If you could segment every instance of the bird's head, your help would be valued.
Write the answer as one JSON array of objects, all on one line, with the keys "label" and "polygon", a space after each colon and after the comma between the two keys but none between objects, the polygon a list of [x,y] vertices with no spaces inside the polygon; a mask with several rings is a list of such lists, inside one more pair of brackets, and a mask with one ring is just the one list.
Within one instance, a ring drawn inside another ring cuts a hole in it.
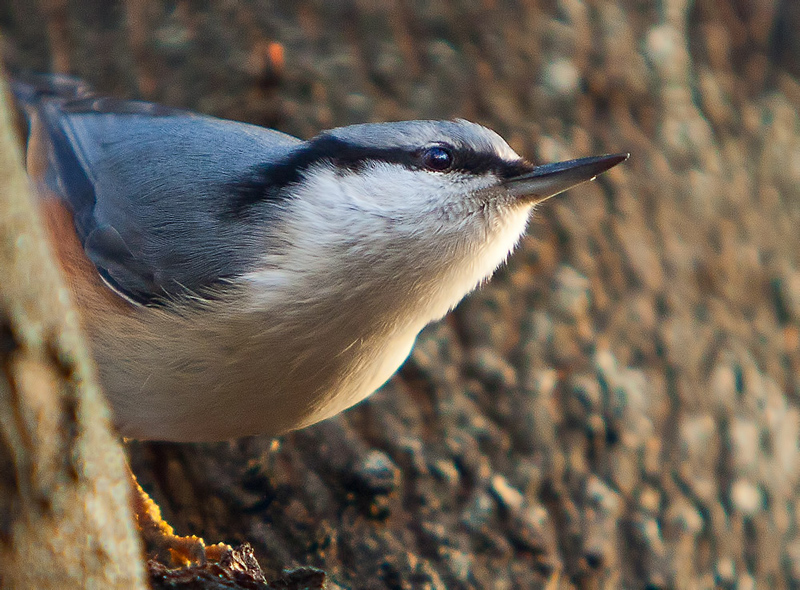
[{"label": "bird's head", "polygon": [[457,120],[453,121],[413,121],[356,125],[329,130],[296,148],[284,160],[265,169],[264,184],[280,196],[279,242],[286,248],[282,270],[290,259],[315,279],[316,288],[323,284],[335,291],[340,283],[333,277],[320,281],[321,276],[341,272],[347,285],[362,284],[365,289],[385,288],[445,292],[435,314],[442,314],[501,265],[524,231],[532,208],[541,201],[588,180],[626,159],[625,153],[535,167],[518,155],[498,134],[478,124]]}]

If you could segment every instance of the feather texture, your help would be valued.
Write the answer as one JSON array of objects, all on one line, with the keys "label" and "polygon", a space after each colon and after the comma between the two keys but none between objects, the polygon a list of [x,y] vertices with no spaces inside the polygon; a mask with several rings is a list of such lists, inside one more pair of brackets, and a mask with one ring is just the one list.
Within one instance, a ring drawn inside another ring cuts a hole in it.
[{"label": "feather texture", "polygon": [[[32,117],[29,161],[41,174],[43,200],[52,217],[51,234],[91,338],[101,377],[123,436],[182,441],[217,440],[252,434],[279,434],[327,418],[368,396],[391,376],[407,356],[420,329],[452,308],[504,261],[525,229],[532,206],[509,195],[503,180],[532,169],[496,133],[467,121],[417,121],[353,126],[331,130],[306,143],[274,131],[138,102],[97,98],[81,83],[57,77],[42,84],[18,83],[16,92]],[[444,170],[427,170],[418,155],[430,145],[445,145],[454,162]],[[64,239],[71,212],[76,239]],[[100,279],[133,304],[110,296]]]}]

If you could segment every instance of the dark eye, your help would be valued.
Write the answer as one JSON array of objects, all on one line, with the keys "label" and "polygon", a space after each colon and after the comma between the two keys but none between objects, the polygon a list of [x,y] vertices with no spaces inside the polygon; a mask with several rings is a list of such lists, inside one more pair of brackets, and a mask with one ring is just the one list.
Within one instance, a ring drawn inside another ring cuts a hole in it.
[{"label": "dark eye", "polygon": [[453,157],[451,152],[447,147],[439,146],[434,146],[426,149],[423,153],[422,158],[424,166],[429,169],[435,171],[444,171],[450,168],[453,162]]}]

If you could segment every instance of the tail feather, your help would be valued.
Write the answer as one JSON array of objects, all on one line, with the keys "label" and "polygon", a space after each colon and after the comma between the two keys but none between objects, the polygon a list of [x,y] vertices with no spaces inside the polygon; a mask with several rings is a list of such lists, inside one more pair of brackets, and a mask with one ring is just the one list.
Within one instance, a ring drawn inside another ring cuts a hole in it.
[{"label": "tail feather", "polygon": [[85,82],[78,78],[61,74],[25,74],[27,75],[16,76],[11,79],[11,90],[19,104],[27,111],[38,108],[42,102],[53,99],[63,101],[67,101],[90,97],[94,94],[90,86]]},{"label": "tail feather", "polygon": [[82,170],[77,166],[74,171],[66,168],[62,161],[68,156],[74,157],[59,122],[61,109],[66,104],[89,97],[94,94],[89,85],[77,78],[60,74],[25,74],[13,76],[10,81],[10,87],[20,110],[27,120],[28,124],[26,142],[26,165],[29,177],[39,186],[47,188],[50,194],[59,194],[63,186],[63,178],[70,178]]}]

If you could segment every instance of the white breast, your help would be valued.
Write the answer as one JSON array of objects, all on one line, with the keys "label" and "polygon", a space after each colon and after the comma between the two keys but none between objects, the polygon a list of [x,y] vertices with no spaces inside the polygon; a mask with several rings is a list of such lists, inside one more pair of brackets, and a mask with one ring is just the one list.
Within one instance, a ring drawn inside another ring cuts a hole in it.
[{"label": "white breast", "polygon": [[419,330],[419,324],[356,330],[336,320],[321,328],[306,324],[307,331],[298,337],[298,317],[284,323],[271,316],[269,325],[262,314],[233,318],[219,310],[217,317],[204,316],[205,324],[199,325],[188,318],[170,317],[157,310],[146,310],[135,321],[125,320],[126,338],[113,337],[109,325],[90,325],[103,384],[110,399],[121,435],[132,438],[180,441],[214,441],[254,434],[274,435],[309,425],[331,416],[364,399],[388,379],[408,355]]},{"label": "white breast", "polygon": [[[345,210],[338,221],[335,207],[325,213],[328,221],[312,233],[300,210],[293,215],[299,229],[286,236],[292,250],[273,252],[261,271],[243,278],[237,299],[229,301],[225,298],[180,316],[156,309],[141,309],[118,325],[88,320],[103,381],[123,437],[180,441],[213,441],[255,434],[275,435],[315,423],[358,403],[383,384],[407,357],[421,328],[443,315],[501,265],[525,229],[530,210],[521,208],[487,221],[476,214],[451,227],[434,226],[426,243],[427,233],[400,251],[395,236],[406,231],[391,219],[378,220],[362,229],[352,227]],[[376,247],[362,250],[357,231],[369,231]],[[332,203],[348,203],[341,195]],[[436,229],[453,235],[433,234]],[[307,214],[319,218],[319,210]]]}]

